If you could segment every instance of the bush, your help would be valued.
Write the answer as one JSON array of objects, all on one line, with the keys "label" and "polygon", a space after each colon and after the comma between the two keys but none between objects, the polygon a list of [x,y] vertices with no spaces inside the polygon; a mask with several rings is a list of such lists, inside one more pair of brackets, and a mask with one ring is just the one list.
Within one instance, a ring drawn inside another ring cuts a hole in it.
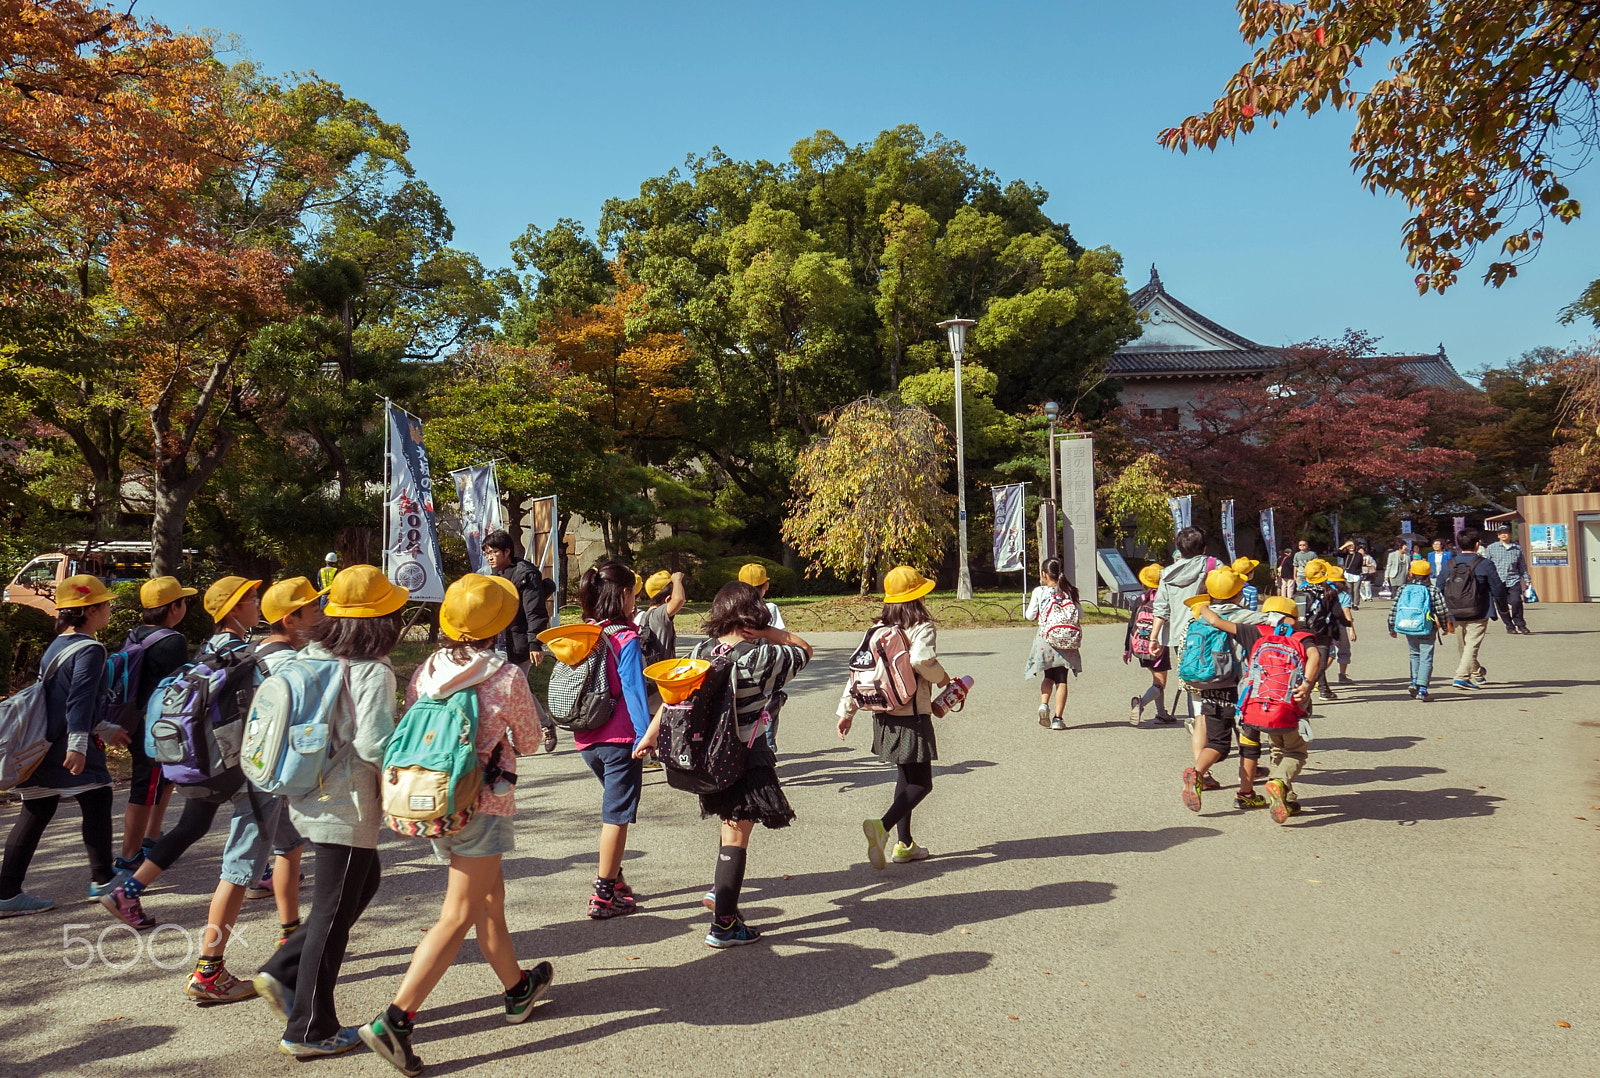
[{"label": "bush", "polygon": [[696,575],[694,581],[698,598],[710,599],[726,583],[737,580],[740,568],[745,564],[758,563],[766,568],[770,583],[768,598],[794,596],[799,593],[799,574],[778,563],[762,557],[740,555],[716,559],[707,563]]}]

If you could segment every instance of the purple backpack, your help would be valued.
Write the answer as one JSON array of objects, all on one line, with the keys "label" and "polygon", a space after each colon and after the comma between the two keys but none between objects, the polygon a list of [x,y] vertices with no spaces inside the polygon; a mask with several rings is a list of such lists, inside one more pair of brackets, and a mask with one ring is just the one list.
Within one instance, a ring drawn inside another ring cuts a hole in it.
[{"label": "purple backpack", "polygon": [[137,699],[145,651],[154,644],[168,637],[182,635],[172,628],[160,628],[141,639],[136,641],[130,632],[121,650],[107,656],[107,691],[101,702],[99,719],[100,723],[111,723],[130,731],[134,729],[140,717]]},{"label": "purple backpack", "polygon": [[152,760],[162,765],[165,778],[181,786],[203,783],[238,765],[244,724],[254,690],[256,662],[250,648],[242,641],[224,650],[204,650],[194,663],[163,680],[152,695],[146,709],[146,751]]}]

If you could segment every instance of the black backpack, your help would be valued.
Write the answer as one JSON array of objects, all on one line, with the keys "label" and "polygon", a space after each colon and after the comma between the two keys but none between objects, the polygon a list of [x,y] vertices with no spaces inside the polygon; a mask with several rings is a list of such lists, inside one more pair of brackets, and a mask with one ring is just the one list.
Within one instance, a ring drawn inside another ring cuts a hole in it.
[{"label": "black backpack", "polygon": [[749,748],[738,734],[735,665],[738,657],[752,645],[742,644],[737,647],[718,645],[706,657],[711,665],[699,688],[685,702],[663,705],[657,750],[668,784],[673,788],[700,795],[712,794],[724,790],[742,778],[747,768]]},{"label": "black backpack", "polygon": [[1454,557],[1446,575],[1440,586],[1440,591],[1450,615],[1454,620],[1478,620],[1486,617],[1488,602],[1488,590],[1484,582],[1476,573],[1476,567],[1484,559],[1479,555]]},{"label": "black backpack", "polygon": [[1322,586],[1302,588],[1294,593],[1294,597],[1298,610],[1298,616],[1302,629],[1321,639],[1331,639],[1336,633],[1336,613],[1338,606],[1337,597]]}]

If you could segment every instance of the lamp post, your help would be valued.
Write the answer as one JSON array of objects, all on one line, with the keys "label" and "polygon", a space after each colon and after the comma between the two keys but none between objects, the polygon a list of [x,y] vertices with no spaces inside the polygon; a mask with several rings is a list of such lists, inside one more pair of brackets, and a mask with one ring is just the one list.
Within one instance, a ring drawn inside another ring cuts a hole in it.
[{"label": "lamp post", "polygon": [[[1059,504],[1057,496],[1057,468],[1055,448],[1056,434],[1056,426],[1060,412],[1060,405],[1054,401],[1049,401],[1043,407],[1049,423],[1048,455],[1050,470],[1049,493],[1048,498],[1052,549],[1055,542],[1055,536],[1059,534],[1057,511]],[[1055,554],[1055,550],[1040,552],[1041,561]]]},{"label": "lamp post", "polygon": [[964,458],[963,403],[961,364],[967,330],[976,323],[973,319],[953,318],[937,324],[946,331],[949,347],[954,360],[956,445],[958,474],[959,563],[957,587],[957,599],[971,599],[973,595],[968,562],[968,537]]}]

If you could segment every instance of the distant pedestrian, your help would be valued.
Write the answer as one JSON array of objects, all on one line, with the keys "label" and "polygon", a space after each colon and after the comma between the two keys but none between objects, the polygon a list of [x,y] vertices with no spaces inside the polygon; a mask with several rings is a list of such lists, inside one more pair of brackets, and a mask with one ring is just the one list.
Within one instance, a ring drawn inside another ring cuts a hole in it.
[{"label": "distant pedestrian", "polygon": [[1319,560],[1317,552],[1313,549],[1309,541],[1305,539],[1300,539],[1297,544],[1297,550],[1293,556],[1293,562],[1297,587],[1303,587],[1306,581],[1306,568],[1313,560]]},{"label": "distant pedestrian", "polygon": [[1410,673],[1408,695],[1425,703],[1429,702],[1435,647],[1440,639],[1451,634],[1453,627],[1445,601],[1437,586],[1431,582],[1431,564],[1425,559],[1419,558],[1410,563],[1410,581],[1400,588],[1390,609],[1388,623],[1390,637],[1402,634],[1406,638],[1409,655]]},{"label": "distant pedestrian", "polygon": [[325,593],[331,586],[339,570],[340,557],[337,552],[329,552],[325,555],[324,564],[318,574],[318,590]]},{"label": "distant pedestrian", "polygon": [[1287,598],[1292,597],[1297,587],[1296,573],[1293,562],[1295,552],[1291,550],[1284,550],[1279,556],[1274,572],[1278,595]]},{"label": "distant pedestrian", "polygon": [[1440,584],[1447,573],[1454,554],[1447,548],[1444,540],[1435,538],[1432,542],[1432,549],[1428,556],[1432,573],[1432,579],[1435,584]]},{"label": "distant pedestrian", "polygon": [[1071,635],[1071,629],[1076,628],[1081,638],[1081,610],[1078,590],[1065,576],[1060,559],[1052,558],[1045,561],[1041,569],[1042,585],[1034,590],[1024,616],[1039,623],[1024,673],[1025,678],[1042,677],[1038,717],[1040,725],[1057,731],[1066,730],[1064,715],[1068,694],[1068,676],[1081,674],[1081,658],[1079,649],[1058,647],[1050,638]]},{"label": "distant pedestrian", "polygon": [[1502,523],[1498,530],[1498,542],[1488,545],[1483,553],[1495,566],[1505,590],[1504,599],[1497,604],[1498,615],[1508,633],[1531,634],[1524,619],[1524,593],[1531,580],[1526,560],[1521,547],[1513,541],[1511,526]]},{"label": "distant pedestrian", "polygon": [[1360,583],[1361,597],[1362,601],[1368,601],[1373,598],[1378,579],[1378,564],[1373,554],[1369,552],[1366,546],[1360,545],[1358,550],[1362,557],[1362,573]]},{"label": "distant pedestrian", "polygon": [[1351,609],[1360,609],[1360,595],[1357,587],[1361,578],[1364,560],[1354,541],[1347,540],[1340,546],[1340,558],[1338,564],[1342,570],[1347,586],[1345,590],[1349,600],[1348,605]]},{"label": "distant pedestrian", "polygon": [[[1130,612],[1125,638],[1124,663],[1137,659],[1140,666],[1150,672],[1152,683],[1142,695],[1131,698],[1129,723],[1137,726],[1142,719],[1143,709],[1153,700],[1156,706],[1155,720],[1161,724],[1174,721],[1166,706],[1166,686],[1171,665],[1170,654],[1153,635],[1154,620],[1153,603],[1162,568],[1153,561],[1142,568],[1137,576],[1146,589],[1136,600]],[[1034,601],[1030,600],[1030,609],[1034,609]],[[1036,597],[1041,589],[1035,589]]]},{"label": "distant pedestrian", "polygon": [[1438,586],[1457,630],[1461,658],[1452,685],[1458,689],[1480,689],[1485,687],[1488,672],[1481,662],[1480,651],[1486,635],[1488,618],[1497,617],[1496,608],[1504,599],[1504,587],[1493,563],[1478,552],[1479,534],[1476,529],[1468,528],[1458,534],[1457,541],[1460,552],[1451,562],[1445,576]]},{"label": "distant pedestrian", "polygon": [[[482,547],[486,563],[495,574],[510,581],[517,590],[520,598],[515,618],[502,634],[503,652],[507,660],[526,672],[543,661],[545,653],[537,635],[549,626],[550,620],[544,581],[535,567],[524,559],[515,556],[512,539],[507,531],[497,528],[482,539]],[[543,748],[546,753],[553,752],[557,744],[556,728],[552,719],[540,708],[540,723],[543,730]]]},{"label": "distant pedestrian", "polygon": [[1386,559],[1384,571],[1384,582],[1389,591],[1391,597],[1409,582],[1411,564],[1413,560],[1408,552],[1408,545],[1405,540],[1396,540]]}]

